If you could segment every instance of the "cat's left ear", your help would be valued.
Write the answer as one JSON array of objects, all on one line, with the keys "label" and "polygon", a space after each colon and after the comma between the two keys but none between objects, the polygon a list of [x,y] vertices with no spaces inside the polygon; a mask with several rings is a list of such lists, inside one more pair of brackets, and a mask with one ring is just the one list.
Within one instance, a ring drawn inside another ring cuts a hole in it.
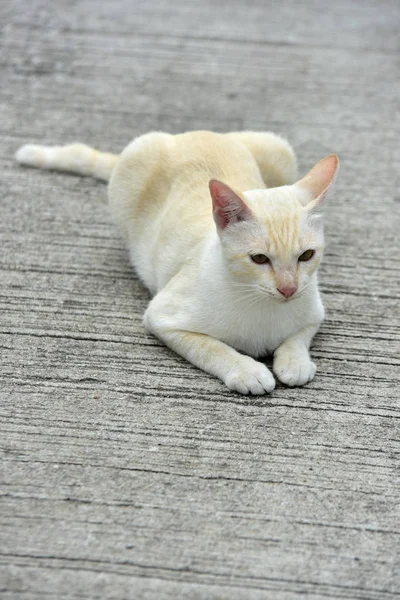
[{"label": "cat's left ear", "polygon": [[308,208],[312,209],[321,203],[325,196],[334,179],[338,169],[339,161],[337,156],[332,154],[319,161],[306,175],[306,176],[294,184],[300,203]]},{"label": "cat's left ear", "polygon": [[251,219],[253,215],[250,209],[240,197],[227,185],[217,180],[211,180],[209,183],[209,187],[213,205],[213,214],[214,220],[218,228],[222,230],[226,228],[227,226],[241,221],[245,221]]}]

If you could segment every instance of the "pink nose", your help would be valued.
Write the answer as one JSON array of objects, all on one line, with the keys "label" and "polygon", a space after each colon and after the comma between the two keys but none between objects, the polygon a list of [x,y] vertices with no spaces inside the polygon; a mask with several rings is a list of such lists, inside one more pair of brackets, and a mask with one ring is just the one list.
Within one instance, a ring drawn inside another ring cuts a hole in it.
[{"label": "pink nose", "polygon": [[297,287],[293,286],[283,286],[279,288],[277,288],[280,293],[286,298],[288,298],[292,296],[296,291],[297,289]]}]

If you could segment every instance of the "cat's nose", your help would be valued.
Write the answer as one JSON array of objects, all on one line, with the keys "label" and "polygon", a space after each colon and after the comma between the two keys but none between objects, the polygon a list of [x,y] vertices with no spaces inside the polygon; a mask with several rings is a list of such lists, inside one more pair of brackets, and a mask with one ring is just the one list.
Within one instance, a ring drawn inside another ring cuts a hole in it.
[{"label": "cat's nose", "polygon": [[292,296],[296,291],[297,290],[297,286],[282,286],[276,289],[286,298],[288,298]]}]

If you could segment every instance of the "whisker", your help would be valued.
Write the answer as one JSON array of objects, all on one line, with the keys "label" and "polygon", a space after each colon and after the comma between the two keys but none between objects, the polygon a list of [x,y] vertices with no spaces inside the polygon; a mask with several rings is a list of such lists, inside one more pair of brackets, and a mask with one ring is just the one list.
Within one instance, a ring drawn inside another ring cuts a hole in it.
[{"label": "whisker", "polygon": [[246,295],[242,295],[237,297],[233,299],[232,304],[236,305],[241,302],[245,302],[254,299],[257,301],[261,301],[261,297],[259,296],[255,296],[254,293],[247,293]]},{"label": "whisker", "polygon": [[247,284],[235,282],[231,282],[233,283],[229,284],[233,287],[244,289],[257,289],[258,286],[255,284]]},{"label": "whisker", "polygon": [[254,307],[255,305],[259,304],[262,299],[259,297],[250,296],[245,298],[244,297],[242,304],[238,304],[240,305],[235,308],[239,308],[243,311],[247,311]]}]

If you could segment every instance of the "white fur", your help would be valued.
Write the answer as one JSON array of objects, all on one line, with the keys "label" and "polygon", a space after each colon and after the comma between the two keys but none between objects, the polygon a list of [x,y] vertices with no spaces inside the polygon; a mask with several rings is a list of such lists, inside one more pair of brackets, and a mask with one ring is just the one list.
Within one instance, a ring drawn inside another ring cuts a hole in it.
[{"label": "white fur", "polygon": [[[22,164],[73,171],[110,180],[109,193],[111,210],[128,244],[131,260],[138,274],[154,296],[144,316],[144,326],[170,347],[197,366],[223,380],[230,389],[243,393],[262,394],[272,391],[275,385],[274,377],[264,364],[253,359],[274,352],[274,373],[286,385],[302,385],[313,379],[316,369],[307,351],[325,313],[318,290],[316,271],[323,249],[323,236],[320,217],[313,212],[329,186],[337,167],[337,157],[331,156],[322,161],[301,180],[294,184],[297,171],[294,153],[287,141],[273,134],[247,132],[224,134],[192,132],[175,136],[154,131],[135,140],[118,156],[98,152],[81,144],[62,147],[25,146],[15,155]],[[212,217],[212,206],[208,185],[210,179],[224,181],[228,200],[225,208],[217,197],[221,184],[217,181],[212,191],[217,228]],[[298,262],[298,257],[310,247],[316,251],[309,263]],[[267,254],[270,262],[256,266],[250,257],[255,254]],[[289,301],[284,299],[280,289],[296,289]],[[225,214],[231,219],[225,227]],[[242,201],[231,188],[242,194]]]},{"label": "white fur", "polygon": [[16,160],[21,164],[46,169],[51,169],[71,172],[83,175],[89,175],[105,181],[109,180],[113,169],[119,156],[108,153],[101,153],[81,143],[76,143],[65,146],[45,146],[30,144],[25,145],[18,150],[15,156]]}]

